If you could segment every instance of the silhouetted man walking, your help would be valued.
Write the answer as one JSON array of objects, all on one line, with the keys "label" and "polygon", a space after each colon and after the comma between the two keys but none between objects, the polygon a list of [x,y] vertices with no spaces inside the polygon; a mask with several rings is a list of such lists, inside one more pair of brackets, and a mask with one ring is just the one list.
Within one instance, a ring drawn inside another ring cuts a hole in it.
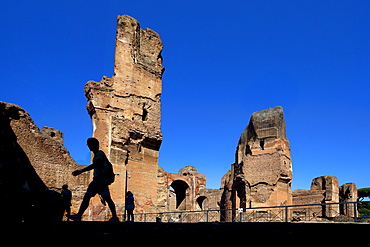
[{"label": "silhouetted man walking", "polygon": [[108,186],[114,182],[114,175],[112,166],[108,159],[103,151],[99,150],[99,141],[95,138],[88,138],[87,141],[87,145],[94,154],[93,163],[83,169],[72,172],[72,175],[76,176],[86,171],[94,169],[93,176],[93,181],[89,185],[82,202],[80,206],[79,212],[75,215],[70,216],[69,218],[75,221],[81,221],[82,216],[89,204],[91,198],[98,194],[106,201],[112,214],[112,218],[108,222],[119,222],[116,212],[115,205],[110,195],[110,192]]}]

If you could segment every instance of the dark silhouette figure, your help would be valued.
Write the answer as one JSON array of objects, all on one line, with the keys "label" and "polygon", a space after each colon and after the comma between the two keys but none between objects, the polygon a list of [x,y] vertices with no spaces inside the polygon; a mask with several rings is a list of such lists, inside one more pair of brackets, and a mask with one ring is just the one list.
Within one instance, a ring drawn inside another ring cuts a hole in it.
[{"label": "dark silhouette figure", "polygon": [[91,198],[98,194],[106,201],[112,214],[112,218],[108,222],[119,222],[116,212],[115,205],[110,195],[110,192],[108,187],[114,180],[114,175],[111,163],[109,161],[103,151],[99,150],[99,141],[95,138],[88,138],[87,141],[87,145],[94,154],[93,163],[83,169],[72,172],[72,175],[76,176],[86,171],[94,170],[93,175],[93,181],[89,185],[85,194],[79,210],[77,214],[69,217],[71,219],[75,221],[81,221],[82,216],[89,204]]},{"label": "dark silhouette figure", "polygon": [[[126,194],[125,203],[125,207],[127,214],[127,222],[134,222],[134,216],[133,212],[135,207],[134,201],[134,197],[131,191],[128,191]],[[131,221],[130,219],[131,217]]]},{"label": "dark silhouette figure", "polygon": [[[66,215],[67,217],[70,216],[71,209],[72,203],[71,205],[72,193],[68,188],[68,185],[66,184],[62,186],[62,191],[61,193],[64,213],[64,212],[68,213]],[[69,221],[69,218],[68,219]]]}]

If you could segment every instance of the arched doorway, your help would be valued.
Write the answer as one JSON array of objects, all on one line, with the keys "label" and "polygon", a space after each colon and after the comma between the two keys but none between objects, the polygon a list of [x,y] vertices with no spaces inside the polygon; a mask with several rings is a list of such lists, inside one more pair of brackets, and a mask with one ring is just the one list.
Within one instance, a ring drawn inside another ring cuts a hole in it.
[{"label": "arched doorway", "polygon": [[235,207],[242,208],[246,208],[247,206],[247,197],[246,188],[246,184],[245,182],[241,180],[237,180],[236,187],[235,185],[236,192],[236,196]]},{"label": "arched doorway", "polygon": [[208,207],[204,204],[208,204],[206,203],[208,198],[205,196],[199,196],[196,200],[199,206],[202,210],[206,210],[207,208]]},{"label": "arched doorway", "polygon": [[172,187],[174,192],[176,196],[176,209],[182,210],[186,210],[186,198],[188,195],[189,185],[185,182],[181,180],[176,180],[171,183],[170,187]]}]

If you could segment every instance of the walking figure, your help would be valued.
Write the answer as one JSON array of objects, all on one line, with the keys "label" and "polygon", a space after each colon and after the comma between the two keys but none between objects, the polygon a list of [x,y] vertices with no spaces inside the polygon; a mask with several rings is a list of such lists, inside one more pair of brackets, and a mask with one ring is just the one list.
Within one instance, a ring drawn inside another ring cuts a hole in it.
[{"label": "walking figure", "polygon": [[134,216],[133,212],[135,207],[134,201],[134,197],[131,191],[129,191],[126,193],[125,204],[125,208],[127,213],[127,217],[128,217],[126,222],[130,222],[130,218],[131,218],[131,222],[134,222]]},{"label": "walking figure", "polygon": [[[71,212],[71,206],[72,206],[71,202],[72,196],[72,192],[68,189],[68,185],[66,184],[62,186],[62,190],[61,194],[62,198],[63,208],[64,209],[63,213],[63,215],[65,211],[67,213],[66,216],[69,217]],[[69,218],[68,219],[69,221]]]},{"label": "walking figure", "polygon": [[82,216],[89,204],[91,198],[98,194],[102,197],[107,204],[112,214],[112,218],[108,222],[119,222],[116,211],[115,205],[110,195],[110,192],[108,186],[114,182],[114,176],[112,165],[107,158],[104,152],[99,149],[99,141],[95,138],[87,138],[87,144],[88,148],[94,153],[93,162],[92,164],[80,170],[73,171],[71,175],[77,176],[84,172],[88,171],[93,169],[93,181],[89,185],[85,194],[82,202],[79,209],[78,213],[69,217],[71,219],[75,221],[81,221]]}]

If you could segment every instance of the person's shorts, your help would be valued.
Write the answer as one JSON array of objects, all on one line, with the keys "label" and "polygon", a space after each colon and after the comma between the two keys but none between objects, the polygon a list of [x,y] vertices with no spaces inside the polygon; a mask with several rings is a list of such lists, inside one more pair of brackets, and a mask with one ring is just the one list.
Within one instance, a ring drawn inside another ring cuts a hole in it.
[{"label": "person's shorts", "polygon": [[101,195],[103,197],[110,196],[110,192],[108,186],[108,181],[104,179],[105,180],[93,181],[89,184],[89,185],[87,189],[86,194],[88,194],[92,197],[96,195],[97,194]]}]

